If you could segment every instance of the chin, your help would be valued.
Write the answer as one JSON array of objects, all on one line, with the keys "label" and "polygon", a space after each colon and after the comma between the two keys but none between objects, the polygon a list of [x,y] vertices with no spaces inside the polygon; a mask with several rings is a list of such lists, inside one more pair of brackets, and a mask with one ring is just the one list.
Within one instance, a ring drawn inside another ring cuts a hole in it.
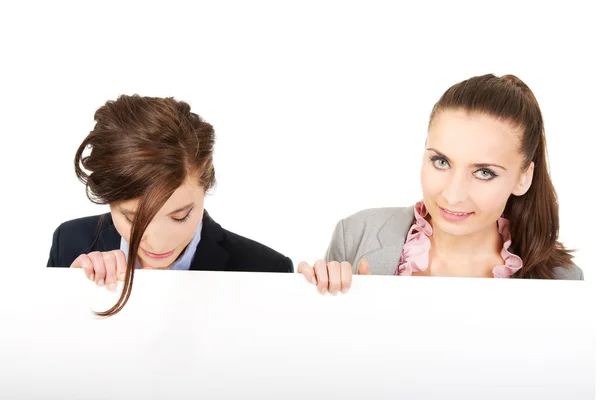
[{"label": "chin", "polygon": [[[472,221],[453,222],[447,220],[438,213],[435,215],[431,215],[431,221],[433,225],[445,233],[449,235],[456,236],[463,236],[472,234],[475,231],[474,226]],[[470,219],[474,217],[474,215],[469,218]]]},{"label": "chin", "polygon": [[448,235],[455,236],[464,236],[469,235],[474,232],[470,227],[464,226],[457,226],[447,222],[443,220],[442,224],[437,225],[439,229]]},{"label": "chin", "polygon": [[159,260],[149,259],[146,257],[141,257],[143,261],[146,266],[146,268],[159,269],[165,269],[169,267],[174,261],[175,257],[171,256],[170,258]]}]

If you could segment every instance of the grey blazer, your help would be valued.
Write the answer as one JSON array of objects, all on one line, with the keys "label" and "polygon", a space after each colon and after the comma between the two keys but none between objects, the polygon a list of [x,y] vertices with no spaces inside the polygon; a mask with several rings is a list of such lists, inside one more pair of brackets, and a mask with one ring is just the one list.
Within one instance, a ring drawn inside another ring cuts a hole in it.
[{"label": "grey blazer", "polygon": [[[403,244],[414,219],[414,206],[397,208],[381,208],[367,209],[354,214],[338,222],[336,226],[325,256],[325,261],[349,261],[353,267],[353,273],[357,273],[358,262],[363,258],[367,259],[372,275],[394,275],[402,250]],[[570,268],[558,266],[555,270],[556,279],[565,280],[584,280],[583,271],[576,266]]]}]

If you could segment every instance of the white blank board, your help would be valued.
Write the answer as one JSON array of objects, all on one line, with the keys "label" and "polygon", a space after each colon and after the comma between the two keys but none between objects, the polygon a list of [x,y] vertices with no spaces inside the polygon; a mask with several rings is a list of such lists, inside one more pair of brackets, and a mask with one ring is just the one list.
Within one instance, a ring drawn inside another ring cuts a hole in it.
[{"label": "white blank board", "polygon": [[136,271],[132,298],[121,313],[108,319],[95,319],[90,310],[110,306],[118,296],[85,280],[82,270],[46,269],[25,280],[18,280],[19,295],[3,301],[0,353],[0,398],[21,399],[332,399],[525,399],[594,399],[595,344],[590,287],[588,282],[363,276],[355,277],[351,291],[343,296],[321,295],[298,274],[276,274],[172,271]]}]

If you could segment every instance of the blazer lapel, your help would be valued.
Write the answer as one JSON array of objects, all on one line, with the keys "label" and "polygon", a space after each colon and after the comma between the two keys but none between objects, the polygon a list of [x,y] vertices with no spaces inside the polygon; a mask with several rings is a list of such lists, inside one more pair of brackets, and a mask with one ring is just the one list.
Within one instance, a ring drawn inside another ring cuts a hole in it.
[{"label": "blazer lapel", "polygon": [[194,258],[190,266],[190,270],[224,271],[226,268],[229,255],[221,245],[224,237],[224,231],[222,227],[211,218],[205,209],[203,219],[203,223],[200,242],[198,245]]},{"label": "blazer lapel", "polygon": [[390,218],[386,222],[378,232],[376,241],[373,244],[373,249],[365,253],[357,259],[357,263],[362,258],[367,258],[372,275],[393,275],[401,256],[404,243],[409,230],[414,220],[414,207],[407,207],[401,209]]}]

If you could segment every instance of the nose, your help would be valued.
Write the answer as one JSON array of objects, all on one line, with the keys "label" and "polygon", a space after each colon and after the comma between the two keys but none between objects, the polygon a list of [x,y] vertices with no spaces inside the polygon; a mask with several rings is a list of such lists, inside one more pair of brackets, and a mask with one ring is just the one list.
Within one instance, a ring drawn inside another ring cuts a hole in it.
[{"label": "nose", "polygon": [[152,222],[147,228],[143,236],[141,241],[142,247],[148,251],[153,253],[160,254],[172,250],[164,248],[168,241],[168,235],[166,234],[166,230],[162,229],[154,224]]},{"label": "nose", "polygon": [[442,193],[443,197],[449,206],[456,205],[467,200],[468,196],[468,189],[469,181],[468,177],[464,174],[458,173],[454,171],[450,173],[449,178],[445,187]]}]

